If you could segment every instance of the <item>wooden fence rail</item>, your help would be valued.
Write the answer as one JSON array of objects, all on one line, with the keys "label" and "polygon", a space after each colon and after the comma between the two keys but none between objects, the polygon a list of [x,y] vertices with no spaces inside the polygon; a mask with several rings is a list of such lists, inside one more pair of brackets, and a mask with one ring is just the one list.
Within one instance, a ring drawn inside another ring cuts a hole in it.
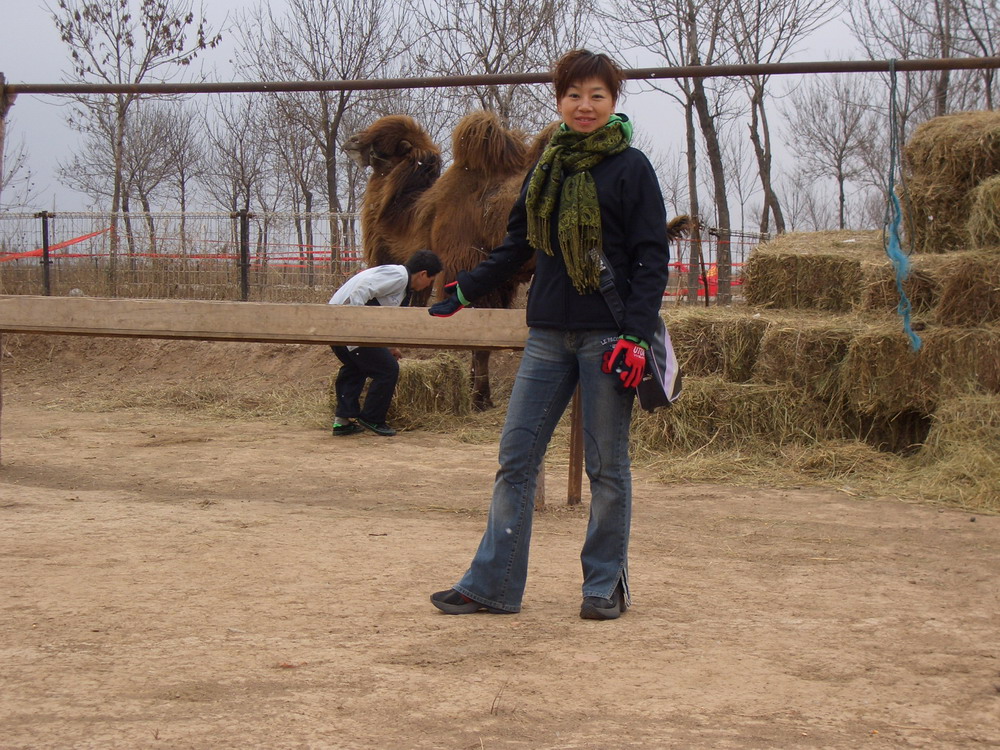
[{"label": "wooden fence rail", "polygon": [[[0,333],[16,333],[328,345],[350,344],[448,349],[523,349],[528,333],[523,310],[469,309],[452,318],[431,318],[425,308],[358,307],[321,304],[263,303],[178,300],[150,300],[0,295]],[[576,444],[571,454],[568,503],[580,502],[582,475],[582,452]],[[571,435],[582,429],[578,413],[578,399],[574,399]],[[0,372],[0,412],[2,416],[2,376]]]}]

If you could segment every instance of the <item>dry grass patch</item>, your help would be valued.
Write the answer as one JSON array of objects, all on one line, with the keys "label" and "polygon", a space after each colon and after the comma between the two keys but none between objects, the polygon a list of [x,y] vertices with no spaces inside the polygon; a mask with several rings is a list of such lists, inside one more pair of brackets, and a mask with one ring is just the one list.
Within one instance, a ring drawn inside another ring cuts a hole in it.
[{"label": "dry grass patch", "polygon": [[968,394],[945,400],[938,408],[924,447],[915,460],[917,470],[909,483],[923,496],[990,512],[1000,512],[1000,394]]}]

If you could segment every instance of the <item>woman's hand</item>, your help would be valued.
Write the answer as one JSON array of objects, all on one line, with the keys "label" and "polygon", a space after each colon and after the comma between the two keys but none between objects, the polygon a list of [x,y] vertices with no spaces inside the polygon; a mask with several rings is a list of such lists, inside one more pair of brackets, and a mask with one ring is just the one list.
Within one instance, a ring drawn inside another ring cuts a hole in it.
[{"label": "woman's hand", "polygon": [[614,348],[603,355],[602,371],[608,374],[617,374],[625,388],[634,388],[641,382],[645,367],[647,343],[637,337],[624,335],[619,337]]},{"label": "woman's hand", "polygon": [[429,308],[429,315],[437,317],[450,317],[466,306],[458,286],[457,280],[445,285],[444,290],[446,295],[444,299],[436,303]]}]

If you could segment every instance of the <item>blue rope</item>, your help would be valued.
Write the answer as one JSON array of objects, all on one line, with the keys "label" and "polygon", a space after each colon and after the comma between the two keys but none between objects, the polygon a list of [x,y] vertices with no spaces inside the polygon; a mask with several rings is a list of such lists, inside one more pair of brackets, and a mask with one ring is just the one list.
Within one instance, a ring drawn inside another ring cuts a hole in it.
[{"label": "blue rope", "polygon": [[899,200],[895,192],[895,173],[899,158],[899,151],[897,117],[897,92],[896,59],[890,60],[890,101],[889,105],[890,121],[890,161],[888,181],[888,200],[885,219],[885,223],[888,227],[888,237],[885,250],[895,269],[896,286],[900,299],[896,310],[903,320],[903,329],[909,339],[911,347],[914,352],[918,351],[922,345],[921,338],[912,330],[911,319],[912,306],[903,288],[903,282],[909,277],[910,265],[908,256],[902,251],[899,235],[899,229],[902,214]]}]

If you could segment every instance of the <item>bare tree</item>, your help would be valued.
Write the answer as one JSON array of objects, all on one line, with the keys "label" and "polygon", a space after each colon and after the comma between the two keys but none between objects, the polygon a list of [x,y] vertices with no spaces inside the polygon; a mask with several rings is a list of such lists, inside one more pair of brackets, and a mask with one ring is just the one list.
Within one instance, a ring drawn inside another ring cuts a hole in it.
[{"label": "bare tree", "polygon": [[171,170],[167,177],[172,186],[172,196],[181,212],[187,211],[192,191],[204,167],[204,136],[203,121],[196,108],[187,104],[170,106],[162,110],[164,147]]},{"label": "bare tree", "polygon": [[[720,64],[732,58],[731,36],[724,33],[730,19],[727,0],[611,0],[607,16],[618,28],[622,46],[647,50],[672,66]],[[719,236],[719,302],[728,302],[731,294],[731,261],[728,242],[731,225],[722,142],[719,133],[723,112],[730,117],[732,108],[727,104],[733,84],[726,79],[675,79],[669,88],[652,82],[650,86],[675,98],[683,107],[686,129],[686,144],[691,214],[702,215],[698,192],[698,155],[696,126],[700,131],[710,173],[715,219]],[[700,232],[695,231],[691,239],[691,268],[688,286],[691,302],[697,299],[697,269],[700,264],[701,242]]]},{"label": "bare tree", "polygon": [[[426,35],[424,42],[415,55],[416,63],[427,73],[439,75],[461,75],[548,71],[557,57],[568,50],[584,45],[590,34],[590,24],[594,0],[454,0],[450,2],[415,0],[414,11]],[[539,130],[554,119],[550,89],[524,84],[478,86],[451,90],[444,95],[453,103],[452,117],[458,117],[474,107],[495,112],[506,127],[518,127],[531,131]]]},{"label": "bare tree", "polygon": [[830,177],[836,181],[838,192],[838,206],[839,228],[846,229],[847,182],[859,176],[864,169],[863,154],[874,133],[868,109],[872,94],[864,78],[835,75],[811,78],[790,94],[790,102],[786,112],[789,130],[792,138],[791,147],[802,162],[802,174],[815,178]]},{"label": "bare tree", "polygon": [[0,210],[8,211],[28,207],[35,197],[35,185],[28,161],[28,153],[22,139],[15,143],[0,138]]},{"label": "bare tree", "polygon": [[[747,227],[747,215],[751,199],[755,193],[754,164],[754,156],[750,151],[748,142],[740,137],[740,131],[732,128],[725,128],[720,133],[725,147],[723,153],[727,185],[737,201],[739,213],[739,227]],[[762,209],[763,213],[767,214],[768,208],[766,202]]]},{"label": "bare tree", "polygon": [[[387,0],[288,0],[281,11],[262,3],[243,20],[241,36],[241,58],[247,60],[251,75],[264,80],[349,80],[390,77],[409,48],[406,32],[407,26],[397,3]],[[345,201],[341,193],[344,182],[340,179],[341,162],[340,143],[345,139],[344,122],[349,109],[360,102],[386,96],[377,92],[332,91],[328,92],[288,93],[278,95],[274,116],[278,119],[274,126],[300,131],[314,143],[323,165],[323,181],[309,187],[310,192],[319,186],[331,212],[341,213]],[[335,221],[331,219],[331,242],[340,245]]]},{"label": "bare tree", "polygon": [[[957,0],[958,6],[964,26],[960,31],[958,45],[963,52],[971,56],[1000,56],[1000,0]],[[981,82],[983,104],[986,109],[993,110],[998,95],[996,69],[992,68],[985,68],[975,71]]]},{"label": "bare tree", "polygon": [[6,136],[8,120],[8,113],[14,101],[14,97],[8,95],[6,89],[6,79],[4,74],[0,72],[0,200],[2,200],[4,186],[8,183],[8,172],[5,166],[5,158],[7,154],[7,143]]},{"label": "bare tree", "polygon": [[250,210],[258,193],[256,187],[262,181],[267,170],[267,156],[263,126],[263,110],[260,99],[252,95],[229,95],[216,98],[211,114],[205,125],[207,142],[206,167],[202,179],[206,191],[219,207],[233,213]]},{"label": "bare tree", "polygon": [[[62,40],[69,48],[73,78],[78,81],[117,84],[136,84],[169,80],[188,67],[201,51],[217,44],[221,36],[213,35],[204,17],[196,19],[191,0],[57,0],[55,8],[47,7]],[[114,259],[118,247],[117,214],[121,210],[124,191],[123,157],[125,136],[129,111],[139,97],[135,94],[121,93],[93,98],[78,97],[76,126],[92,135],[109,138],[111,160],[108,166],[112,176],[111,207],[111,258],[109,272],[114,279]]]},{"label": "bare tree", "polygon": [[[737,60],[742,63],[781,63],[800,42],[828,19],[838,0],[734,0],[731,5],[733,23],[727,27],[733,38],[732,45]],[[743,77],[749,98],[751,119],[749,133],[757,163],[757,169],[763,193],[764,209],[761,219],[760,230],[763,234],[769,230],[769,216],[773,216],[776,233],[785,232],[785,224],[778,195],[774,188],[771,171],[773,157],[766,101],[771,76],[764,74]]]},{"label": "bare tree", "polygon": [[786,206],[789,231],[819,231],[834,228],[837,220],[833,202],[825,195],[821,195],[817,188],[815,178],[800,169],[789,178],[778,177],[785,187],[784,193],[789,197]]},{"label": "bare tree", "polygon": [[[999,43],[997,21],[999,8],[996,0],[852,0],[849,6],[850,26],[872,59],[893,59],[917,57],[948,57],[996,54]],[[909,72],[900,75],[900,140],[905,141],[914,124],[933,116],[939,116],[953,111],[993,105],[996,84],[995,71],[943,71]]]}]

